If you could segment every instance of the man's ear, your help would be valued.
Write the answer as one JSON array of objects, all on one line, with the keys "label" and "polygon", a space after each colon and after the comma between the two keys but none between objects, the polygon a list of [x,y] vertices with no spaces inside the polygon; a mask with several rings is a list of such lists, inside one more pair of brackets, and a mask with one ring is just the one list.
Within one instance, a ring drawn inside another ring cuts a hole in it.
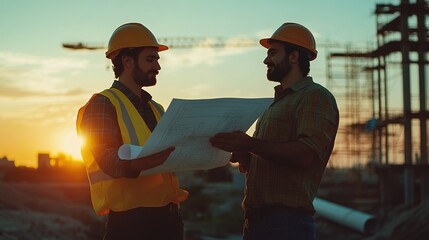
[{"label": "man's ear", "polygon": [[297,64],[299,61],[299,52],[297,51],[292,51],[289,55],[289,64]]},{"label": "man's ear", "polygon": [[132,69],[134,65],[134,59],[132,57],[128,56],[122,56],[122,63],[124,67],[124,69]]}]

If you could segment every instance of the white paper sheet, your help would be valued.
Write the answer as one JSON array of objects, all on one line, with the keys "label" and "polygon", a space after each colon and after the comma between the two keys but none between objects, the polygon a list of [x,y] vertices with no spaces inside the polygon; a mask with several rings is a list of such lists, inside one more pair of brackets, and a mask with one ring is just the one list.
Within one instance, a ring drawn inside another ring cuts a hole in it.
[{"label": "white paper sheet", "polygon": [[209,138],[220,132],[242,131],[246,132],[256,120],[268,107],[273,102],[273,98],[241,99],[243,98],[221,98],[217,99],[189,100],[177,99],[173,99],[168,108],[150,137],[144,146],[138,146],[125,144],[121,146],[118,153],[120,158],[124,160],[130,160],[150,155],[175,145],[175,150],[163,164],[154,168],[141,172],[141,175],[149,175],[164,172],[174,172],[188,170],[209,169],[226,165],[229,161],[230,153],[214,148],[210,145]]}]

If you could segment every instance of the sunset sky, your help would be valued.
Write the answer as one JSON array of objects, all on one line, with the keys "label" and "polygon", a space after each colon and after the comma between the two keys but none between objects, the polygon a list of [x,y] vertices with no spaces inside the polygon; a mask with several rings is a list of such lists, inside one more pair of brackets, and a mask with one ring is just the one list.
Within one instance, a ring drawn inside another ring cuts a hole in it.
[{"label": "sunset sky", "polygon": [[[157,38],[174,37],[224,38],[231,39],[242,37],[256,39],[270,36],[283,22],[298,22],[308,27],[314,34],[317,42],[321,45],[332,43],[367,45],[375,42],[376,23],[374,13],[376,3],[398,3],[396,1],[350,0],[277,0],[271,1],[241,0],[184,0],[180,1],[170,0],[149,1],[141,0],[80,0],[68,1],[46,0],[35,1],[13,0],[0,0],[0,157],[6,156],[18,165],[36,166],[37,154],[41,152],[49,152],[54,156],[60,152],[71,154],[75,160],[80,158],[79,146],[75,132],[75,123],[77,111],[93,94],[109,87],[114,78],[109,62],[104,56],[104,50],[90,51],[74,51],[62,48],[64,42],[82,42],[94,45],[106,45],[111,34],[119,25],[128,22],[139,22],[150,28]],[[166,109],[172,98],[184,98],[189,99],[227,97],[272,97],[275,84],[267,81],[265,76],[266,68],[262,62],[266,54],[266,49],[258,46],[245,48],[209,48],[175,49],[160,53],[162,69],[158,77],[158,84],[147,89]],[[326,50],[319,46],[319,58],[312,62],[310,75],[320,84],[326,85]]]}]

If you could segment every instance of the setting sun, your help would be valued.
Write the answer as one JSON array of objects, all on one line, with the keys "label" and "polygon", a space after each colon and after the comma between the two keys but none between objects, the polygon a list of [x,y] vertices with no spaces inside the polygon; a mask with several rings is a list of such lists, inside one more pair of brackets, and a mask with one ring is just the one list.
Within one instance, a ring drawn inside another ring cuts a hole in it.
[{"label": "setting sun", "polygon": [[80,149],[82,145],[83,145],[85,141],[83,137],[76,135],[78,134],[72,131],[68,131],[70,132],[65,133],[63,139],[62,138],[61,148],[60,150],[67,154],[69,154],[74,158],[72,159],[78,160],[82,158],[81,155]]}]

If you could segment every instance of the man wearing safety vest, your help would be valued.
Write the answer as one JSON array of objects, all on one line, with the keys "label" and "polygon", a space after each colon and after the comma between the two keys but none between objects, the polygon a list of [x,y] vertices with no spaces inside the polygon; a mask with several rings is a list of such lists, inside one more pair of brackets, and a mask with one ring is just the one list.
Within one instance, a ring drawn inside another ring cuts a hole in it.
[{"label": "man wearing safety vest", "polygon": [[174,150],[173,146],[150,156],[130,161],[121,161],[118,156],[118,149],[123,144],[130,144],[143,146],[160,119],[164,111],[163,107],[152,99],[151,95],[141,88],[156,85],[156,76],[161,68],[158,61],[160,57],[158,52],[168,50],[167,46],[159,44],[149,29],[139,23],[127,23],[117,28],[112,35],[109,42],[106,57],[112,61],[114,73],[116,79],[110,88],[96,94],[79,110],[77,120],[77,132],[85,138],[85,144],[82,148],[82,154],[89,178],[92,204],[94,209],[98,215],[108,214],[104,239],[183,239],[183,220],[178,210],[178,205],[187,198],[188,192],[180,189],[177,177],[170,173],[161,173],[148,176],[140,176],[140,171],[161,165]]},{"label": "man wearing safety vest", "polygon": [[285,23],[269,38],[261,39],[259,44],[268,49],[267,56],[263,62],[267,67],[267,79],[279,83],[275,88],[274,100],[272,104],[258,120],[255,131],[252,138],[243,132],[220,133],[211,138],[212,145],[223,150],[232,152],[231,161],[239,163],[239,170],[246,173],[246,186],[243,207],[245,211],[244,234],[243,239],[248,240],[271,239],[292,239],[315,240],[315,223],[313,217],[315,211],[312,203],[314,199],[326,166],[332,152],[339,122],[339,114],[335,98],[327,89],[313,81],[312,77],[308,76],[311,61],[317,57],[316,42],[311,32],[305,27],[296,23]]}]

